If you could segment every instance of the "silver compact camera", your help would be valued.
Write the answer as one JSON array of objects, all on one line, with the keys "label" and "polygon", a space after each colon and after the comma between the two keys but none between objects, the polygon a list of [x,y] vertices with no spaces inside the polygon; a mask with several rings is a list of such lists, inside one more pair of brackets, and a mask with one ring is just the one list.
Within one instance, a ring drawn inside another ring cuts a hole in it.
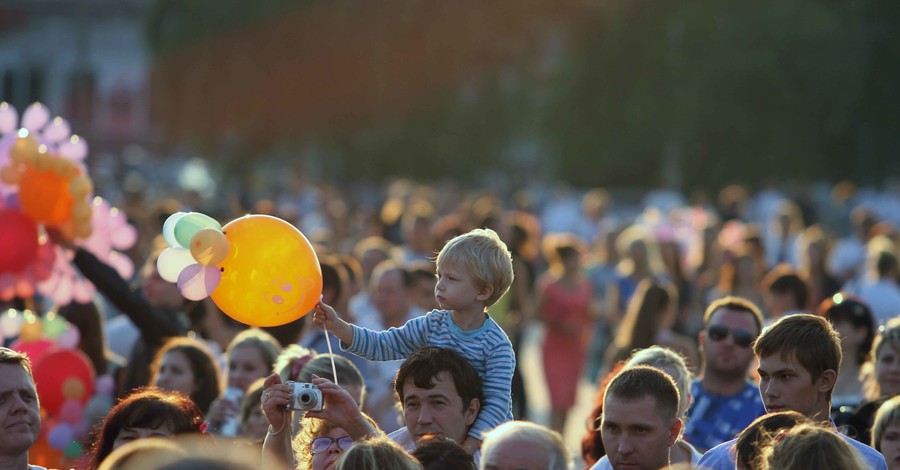
[{"label": "silver compact camera", "polygon": [[292,401],[287,405],[287,409],[306,411],[321,411],[323,408],[323,395],[316,385],[309,383],[304,383],[290,381],[286,383],[292,386]]}]

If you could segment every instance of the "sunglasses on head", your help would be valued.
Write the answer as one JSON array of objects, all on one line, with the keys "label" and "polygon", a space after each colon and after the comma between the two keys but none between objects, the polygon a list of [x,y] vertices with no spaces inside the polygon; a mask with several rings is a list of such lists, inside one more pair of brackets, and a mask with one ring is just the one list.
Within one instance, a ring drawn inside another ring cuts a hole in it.
[{"label": "sunglasses on head", "polygon": [[348,436],[345,436],[337,439],[329,437],[319,437],[312,440],[311,447],[311,452],[314,454],[325,452],[330,448],[333,443],[337,442],[339,448],[344,452],[354,445],[352,438]]},{"label": "sunglasses on head", "polygon": [[712,340],[717,342],[726,339],[730,333],[735,344],[743,348],[749,347],[755,339],[754,335],[747,331],[742,329],[732,329],[719,325],[712,325],[708,327],[707,336]]}]

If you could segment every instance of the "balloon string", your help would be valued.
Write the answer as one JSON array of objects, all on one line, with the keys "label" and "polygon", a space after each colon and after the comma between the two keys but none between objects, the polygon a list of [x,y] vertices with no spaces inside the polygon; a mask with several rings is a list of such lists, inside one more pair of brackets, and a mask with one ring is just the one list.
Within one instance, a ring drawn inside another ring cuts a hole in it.
[{"label": "balloon string", "polygon": [[323,324],[324,330],[325,332],[327,345],[330,357],[333,374],[334,380],[335,385],[339,385],[338,382],[338,377],[336,372],[336,368],[332,348],[330,341],[330,337],[329,333],[327,329],[327,325]]}]

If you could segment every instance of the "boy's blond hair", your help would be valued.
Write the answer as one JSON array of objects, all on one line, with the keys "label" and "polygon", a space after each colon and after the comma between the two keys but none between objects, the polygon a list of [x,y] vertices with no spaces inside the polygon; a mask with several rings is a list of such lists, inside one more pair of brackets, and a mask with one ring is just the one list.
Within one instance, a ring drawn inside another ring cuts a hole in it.
[{"label": "boy's blond hair", "polygon": [[506,245],[492,229],[475,229],[467,233],[457,236],[446,243],[436,258],[436,265],[439,270],[441,266],[453,265],[465,270],[470,274],[479,288],[484,288],[489,286],[493,288],[491,295],[484,303],[486,308],[496,303],[509,289],[514,277],[511,254]]}]

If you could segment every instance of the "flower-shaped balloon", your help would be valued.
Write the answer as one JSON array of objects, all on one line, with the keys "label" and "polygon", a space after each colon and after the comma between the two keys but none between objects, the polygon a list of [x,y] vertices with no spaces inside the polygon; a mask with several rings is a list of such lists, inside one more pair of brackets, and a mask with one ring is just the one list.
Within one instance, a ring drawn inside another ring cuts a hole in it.
[{"label": "flower-shaped balloon", "polygon": [[61,116],[51,119],[49,110],[40,103],[35,103],[27,108],[18,123],[18,113],[14,107],[5,102],[0,104],[0,183],[0,194],[17,193],[22,211],[39,224],[50,227],[57,227],[70,239],[88,237],[91,231],[91,213],[90,196],[93,191],[93,186],[82,161],[87,153],[87,144],[76,135],[72,135],[69,125]]},{"label": "flower-shaped balloon", "polygon": [[[77,243],[84,249],[92,253],[101,261],[114,268],[120,276],[126,279],[131,278],[134,272],[134,266],[130,258],[120,252],[132,247],[137,239],[137,233],[134,227],[128,223],[124,213],[113,207],[106,201],[99,197],[95,197],[92,203],[92,231],[91,236]],[[72,266],[73,252],[56,245],[56,259],[51,276],[38,285],[39,292],[53,300],[56,305],[64,305],[74,300],[80,303],[88,303],[94,296],[97,290],[92,283],[82,276],[80,272]]]}]

